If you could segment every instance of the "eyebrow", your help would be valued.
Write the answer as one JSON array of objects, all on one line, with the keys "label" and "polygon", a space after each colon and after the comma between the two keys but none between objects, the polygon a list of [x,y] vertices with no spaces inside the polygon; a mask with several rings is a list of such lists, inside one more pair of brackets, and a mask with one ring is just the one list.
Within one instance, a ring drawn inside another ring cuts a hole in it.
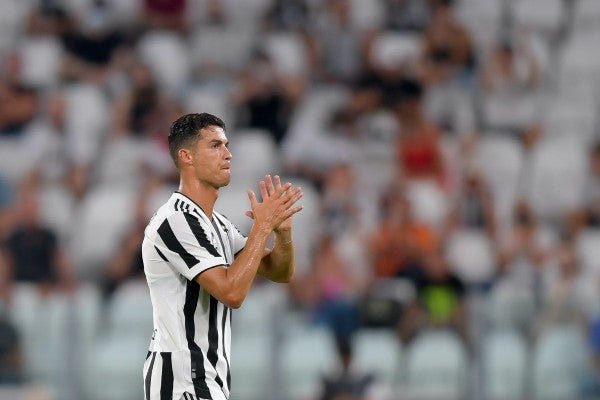
[{"label": "eyebrow", "polygon": [[210,140],[209,144],[224,144],[227,148],[229,145],[229,141],[225,140],[215,139],[211,139],[213,140]]}]

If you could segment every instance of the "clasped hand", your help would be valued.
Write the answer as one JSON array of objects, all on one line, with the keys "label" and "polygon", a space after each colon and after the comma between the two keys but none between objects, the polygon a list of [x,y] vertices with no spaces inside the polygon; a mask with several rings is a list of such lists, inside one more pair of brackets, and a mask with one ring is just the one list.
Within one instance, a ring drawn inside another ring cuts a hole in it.
[{"label": "clasped hand", "polygon": [[270,175],[266,175],[264,180],[261,180],[259,184],[262,202],[258,201],[255,194],[252,190],[248,190],[248,195],[251,207],[251,211],[247,211],[246,215],[255,220],[255,224],[262,229],[268,232],[287,229],[291,229],[291,216],[303,209],[303,206],[294,204],[302,197],[302,191],[300,187],[294,187],[288,182],[282,185],[280,177],[276,175],[273,182]]}]

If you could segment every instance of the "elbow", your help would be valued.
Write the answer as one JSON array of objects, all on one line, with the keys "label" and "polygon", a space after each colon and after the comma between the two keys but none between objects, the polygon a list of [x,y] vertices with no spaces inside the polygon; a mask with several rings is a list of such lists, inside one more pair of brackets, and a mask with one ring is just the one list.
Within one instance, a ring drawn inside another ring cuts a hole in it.
[{"label": "elbow", "polygon": [[228,307],[232,309],[239,309],[243,303],[245,299],[245,295],[242,295],[238,293],[230,293],[220,300]]}]

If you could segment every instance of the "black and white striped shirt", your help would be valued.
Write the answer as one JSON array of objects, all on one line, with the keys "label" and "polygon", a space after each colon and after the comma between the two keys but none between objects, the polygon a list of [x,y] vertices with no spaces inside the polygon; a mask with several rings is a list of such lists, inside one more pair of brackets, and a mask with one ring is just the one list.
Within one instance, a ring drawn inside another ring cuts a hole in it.
[{"label": "black and white striped shirt", "polygon": [[179,399],[187,392],[204,399],[227,400],[230,390],[230,368],[231,310],[203,289],[194,279],[198,274],[219,265],[230,266],[236,253],[244,247],[246,239],[229,220],[214,211],[212,221],[195,202],[177,191],[155,214],[146,228],[142,248],[145,273],[149,287],[153,308],[154,329],[144,370],[145,400]]}]

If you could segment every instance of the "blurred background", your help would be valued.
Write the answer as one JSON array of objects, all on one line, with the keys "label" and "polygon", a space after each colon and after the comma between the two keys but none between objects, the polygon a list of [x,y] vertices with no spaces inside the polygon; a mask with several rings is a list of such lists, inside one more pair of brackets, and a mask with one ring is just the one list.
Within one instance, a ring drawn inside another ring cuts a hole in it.
[{"label": "blurred background", "polygon": [[186,112],[211,112],[226,120],[233,158],[233,181],[222,191],[216,206],[245,233],[250,229],[246,191],[268,173],[277,173],[303,188],[305,209],[295,219],[297,270],[289,286],[257,281],[243,306],[233,315],[233,400],[566,399],[600,399],[600,51],[600,0],[0,0],[0,400],[133,400],[142,398],[142,366],[152,330],[152,312],[139,251],[143,230],[151,214],[177,187],[177,175],[169,156],[166,139],[171,121]]}]

